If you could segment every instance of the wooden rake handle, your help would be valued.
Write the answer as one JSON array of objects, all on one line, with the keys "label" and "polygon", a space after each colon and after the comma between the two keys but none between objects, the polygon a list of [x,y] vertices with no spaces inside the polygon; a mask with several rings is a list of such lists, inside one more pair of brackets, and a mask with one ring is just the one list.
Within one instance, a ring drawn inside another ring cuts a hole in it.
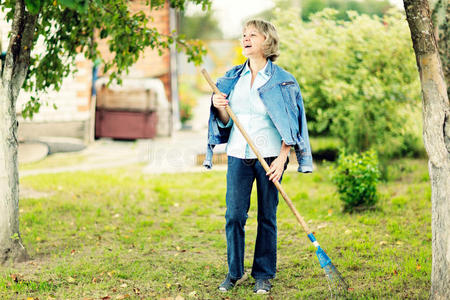
[{"label": "wooden rake handle", "polygon": [[[251,148],[257,157],[259,161],[263,167],[267,172],[270,168],[260,153],[251,139],[248,135],[240,122],[237,117],[228,105],[225,108],[226,111],[240,131]],[[292,202],[282,187],[279,181],[274,182],[276,187],[281,194],[287,204],[304,230],[308,234],[312,233],[311,232],[307,224],[294,206]],[[201,72],[213,90],[217,94],[221,94],[220,90],[217,87],[214,83],[206,70],[202,68]]]}]

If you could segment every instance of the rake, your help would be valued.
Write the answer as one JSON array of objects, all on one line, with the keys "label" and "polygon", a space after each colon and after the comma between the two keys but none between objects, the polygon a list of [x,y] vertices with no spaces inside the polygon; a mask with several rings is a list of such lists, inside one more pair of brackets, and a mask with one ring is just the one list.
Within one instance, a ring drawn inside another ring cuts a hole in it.
[{"label": "rake", "polygon": [[[282,196],[310,240],[316,248],[316,253],[321,267],[325,272],[332,297],[342,291],[346,292],[350,288],[340,273],[331,261],[331,260],[319,244],[307,224],[294,206],[291,200],[285,192],[278,180],[274,184]],[[269,171],[270,167],[263,158],[236,116],[228,105],[225,108],[228,114],[236,125],[255,154],[266,172]],[[214,83],[206,70],[202,69],[201,71],[206,80],[216,94],[220,94],[221,92]]]}]

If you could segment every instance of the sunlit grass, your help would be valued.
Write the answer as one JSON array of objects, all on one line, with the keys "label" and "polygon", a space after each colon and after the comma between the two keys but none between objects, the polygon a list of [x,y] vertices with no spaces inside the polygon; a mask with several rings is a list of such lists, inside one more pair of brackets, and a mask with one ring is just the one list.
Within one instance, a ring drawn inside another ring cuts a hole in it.
[{"label": "sunlit grass", "polygon": [[[181,296],[187,299],[244,299],[261,299],[252,294],[252,278],[228,294],[219,293],[216,288],[226,275],[226,244],[224,232],[225,198],[225,172],[213,171],[198,173],[143,175],[134,168],[123,168],[106,171],[81,172],[31,176],[21,179],[22,186],[49,195],[40,199],[21,198],[20,209],[21,235],[33,260],[10,267],[2,267],[0,274],[0,298],[24,298],[28,297],[66,299],[101,298],[109,295],[114,299],[128,295],[132,298],[156,299]],[[341,204],[330,181],[327,165],[320,165],[312,175],[288,172],[284,175],[283,186],[325,250],[353,289],[348,298],[427,298],[430,285],[431,262],[430,191],[425,160],[403,160],[392,164],[392,181],[379,185],[380,201],[375,211],[349,215],[341,212]],[[278,213],[278,271],[271,296],[275,299],[325,299],[329,296],[327,283],[310,243],[281,198]],[[256,233],[256,193],[254,193],[246,229],[246,268],[250,271]]]}]

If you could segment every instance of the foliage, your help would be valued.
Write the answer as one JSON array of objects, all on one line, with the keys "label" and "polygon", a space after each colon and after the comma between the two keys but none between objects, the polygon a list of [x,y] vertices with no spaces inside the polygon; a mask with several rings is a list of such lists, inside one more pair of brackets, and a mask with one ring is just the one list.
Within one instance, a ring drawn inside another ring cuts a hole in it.
[{"label": "foliage", "polygon": [[209,10],[205,13],[198,13],[191,16],[187,16],[186,14],[181,14],[179,27],[180,29],[180,33],[185,35],[186,39],[200,39],[204,40],[215,39],[220,39],[224,36],[219,26],[218,20],[214,16],[213,11]]},{"label": "foliage", "polygon": [[304,98],[310,134],[332,134],[342,139],[346,148],[351,152],[364,151],[373,146],[383,160],[421,151],[407,148],[410,140],[419,140],[421,130],[407,128],[406,124],[415,123],[420,110],[420,88],[409,30],[402,14],[392,11],[381,18],[349,13],[349,21],[337,20],[337,11],[328,9],[311,17],[311,22],[306,23],[295,17],[296,11],[279,12],[275,21],[280,34],[281,46],[281,54],[278,63],[298,79]]},{"label": "foliage", "polygon": [[[310,21],[310,16],[326,8],[331,8],[337,10],[336,18],[342,20],[349,20],[348,11],[355,11],[360,14],[376,15],[381,17],[391,8],[394,6],[387,0],[365,0],[363,1],[353,0],[300,0],[300,11],[296,17],[299,16],[305,21]],[[295,7],[295,2],[299,2],[298,0],[276,0],[276,7],[283,11],[288,11]],[[273,20],[275,17],[274,9],[271,8],[260,13],[255,16],[266,20]]]},{"label": "foliage", "polygon": [[378,158],[376,152],[372,149],[365,152],[360,155],[356,153],[348,154],[344,151],[340,153],[337,163],[335,168],[331,168],[333,174],[332,179],[337,186],[337,190],[344,205],[344,210],[350,212],[355,210],[366,209],[374,206],[378,200],[377,189],[377,185],[380,175],[378,167]]},{"label": "foliage", "polygon": [[324,160],[329,161],[335,161],[338,157],[339,153],[339,149],[342,148],[342,141],[336,137],[326,136],[311,136],[310,139],[311,149],[314,162],[320,162]]},{"label": "foliage", "polygon": [[[140,173],[141,166],[130,166],[126,168],[28,176],[21,178],[21,238],[33,260],[26,263],[0,269],[0,298],[79,299],[87,298],[98,299],[108,296],[115,300],[129,294],[129,299],[154,299],[182,297],[186,299],[219,299],[225,296],[216,290],[226,273],[226,242],[224,233],[225,195],[225,171],[198,172],[150,175]],[[391,164],[402,168],[397,179],[379,186],[381,210],[349,215],[340,212],[340,203],[326,167],[319,165],[313,174],[306,176],[288,168],[281,183],[295,205],[299,209],[320,243],[354,290],[349,292],[348,299],[425,299],[429,297],[431,266],[431,186],[424,177],[427,173],[427,160],[406,159]],[[278,208],[278,270],[271,296],[275,299],[322,299],[329,296],[328,285],[314,253],[315,249],[301,230],[288,207],[281,198]],[[256,191],[254,192],[246,228],[245,268],[250,271],[256,233]],[[252,293],[253,280],[249,280],[226,295],[231,299],[265,299]]]},{"label": "foliage", "polygon": [[244,63],[247,59],[243,54],[242,50],[242,46],[240,45],[235,45],[237,46],[233,47],[233,59],[232,64],[235,65],[239,65]]},{"label": "foliage", "polygon": [[180,119],[182,123],[185,123],[193,118],[193,109],[196,105],[197,103],[197,99],[198,95],[195,92],[195,91],[191,85],[187,83],[180,83],[179,88],[180,111]]},{"label": "foliage", "polygon": [[306,21],[309,20],[312,15],[326,8],[331,8],[337,10],[336,18],[343,20],[349,20],[349,15],[348,17],[347,11],[355,11],[361,14],[376,15],[381,17],[386,13],[388,9],[393,7],[391,3],[387,0],[364,0],[366,1],[348,0],[302,0],[302,8],[301,13],[302,19]]},{"label": "foliage", "polygon": [[[129,1],[119,0],[97,0],[91,1],[75,0],[53,1],[46,0],[36,1],[26,1],[27,7],[32,13],[39,14],[33,45],[40,39],[46,49],[40,53],[32,53],[28,74],[23,86],[25,90],[34,92],[36,94],[53,89],[59,92],[63,78],[74,72],[76,56],[81,53],[89,60],[94,61],[100,58],[103,65],[103,72],[109,74],[110,83],[114,80],[121,84],[121,75],[128,72],[128,68],[136,62],[145,48],[150,47],[158,50],[160,54],[173,43],[177,44],[177,49],[185,51],[189,60],[199,65],[206,51],[201,41],[188,41],[174,32],[168,35],[158,32],[156,28],[152,26],[152,19],[147,17],[143,10],[133,14],[128,9]],[[188,2],[202,5],[203,9],[209,8],[211,0],[171,0],[169,5],[182,11]],[[24,117],[31,117],[39,110],[40,102],[39,96],[27,103],[23,111]],[[101,57],[98,48],[98,42],[102,39],[106,39],[113,58],[107,61]],[[0,5],[3,11],[7,10],[7,20],[11,21],[14,16],[16,0],[2,1]],[[160,9],[166,2],[162,0],[145,1],[149,10]]]}]

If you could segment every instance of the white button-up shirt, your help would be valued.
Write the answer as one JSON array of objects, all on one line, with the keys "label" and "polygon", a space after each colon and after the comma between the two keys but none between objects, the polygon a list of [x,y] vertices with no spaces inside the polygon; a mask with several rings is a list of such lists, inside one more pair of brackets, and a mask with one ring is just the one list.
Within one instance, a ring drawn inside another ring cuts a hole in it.
[{"label": "white button-up shirt", "polygon": [[[230,107],[236,115],[247,133],[263,157],[271,157],[279,155],[281,147],[281,137],[269,116],[267,110],[260,97],[257,89],[266,83],[270,77],[264,73],[268,63],[257,74],[251,87],[251,81],[252,75],[247,62],[234,88],[231,92],[228,98]],[[256,156],[245,140],[243,136],[230,118],[229,122],[225,125],[218,119],[218,125],[223,128],[232,126],[230,136],[226,148],[227,155],[243,159],[256,158]]]}]

